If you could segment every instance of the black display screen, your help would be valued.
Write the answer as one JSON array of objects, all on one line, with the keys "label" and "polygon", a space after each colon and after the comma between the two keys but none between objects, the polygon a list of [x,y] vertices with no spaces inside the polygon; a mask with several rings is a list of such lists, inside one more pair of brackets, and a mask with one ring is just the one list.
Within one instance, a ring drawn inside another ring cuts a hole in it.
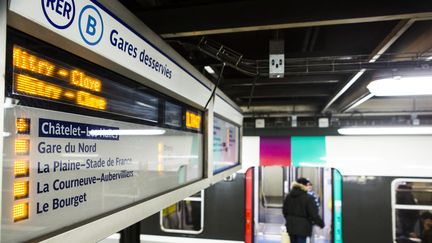
[{"label": "black display screen", "polygon": [[158,110],[159,98],[145,92],[106,78],[102,78],[92,73],[85,70],[79,69],[65,63],[46,57],[17,45],[13,45],[13,93],[46,100],[74,105],[91,109],[139,118],[152,122],[158,122]]}]

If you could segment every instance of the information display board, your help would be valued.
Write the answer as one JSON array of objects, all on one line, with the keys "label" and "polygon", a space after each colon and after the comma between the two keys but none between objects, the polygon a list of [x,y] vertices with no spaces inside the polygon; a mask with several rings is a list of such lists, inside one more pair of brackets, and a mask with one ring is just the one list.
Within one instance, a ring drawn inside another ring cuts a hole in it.
[{"label": "information display board", "polygon": [[[203,178],[203,153],[202,112],[196,109],[118,75],[44,43],[15,32],[9,37],[8,50],[11,55],[7,64],[6,103],[5,108],[2,189],[2,204],[0,242],[24,242],[46,237],[122,209]],[[38,50],[45,50],[42,55]]]},{"label": "information display board", "polygon": [[160,129],[150,126],[136,124],[26,107],[18,106],[6,110],[5,129],[7,135],[4,139],[4,167],[2,195],[2,227],[1,242],[20,242],[25,241],[122,207],[202,178],[202,134],[168,129]]},{"label": "information display board", "polygon": [[214,123],[213,130],[214,128],[213,141],[213,146],[214,168],[213,170],[215,174],[239,164],[239,142],[240,136],[239,131],[239,127],[229,122],[215,116],[213,121]]},{"label": "information display board", "polygon": [[17,45],[13,45],[13,93],[17,94],[61,103],[70,104],[86,108],[144,119],[153,122],[157,122],[158,112],[158,99],[152,95],[142,92],[133,92],[133,89],[109,79],[100,77],[96,75],[82,70],[62,62],[31,51]]}]

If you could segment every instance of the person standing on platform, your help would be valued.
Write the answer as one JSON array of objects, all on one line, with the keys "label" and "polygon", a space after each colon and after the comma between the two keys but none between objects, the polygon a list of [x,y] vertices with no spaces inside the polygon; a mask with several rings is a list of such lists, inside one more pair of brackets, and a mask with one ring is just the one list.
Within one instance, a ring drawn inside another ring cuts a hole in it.
[{"label": "person standing on platform", "polygon": [[320,199],[318,194],[314,191],[313,190],[313,186],[311,182],[310,181],[307,185],[308,194],[314,197],[314,200],[318,209],[319,209],[320,205]]},{"label": "person standing on platform", "polygon": [[319,226],[322,228],[324,227],[324,223],[320,216],[319,217],[318,210],[314,197],[307,193],[308,189],[307,186],[310,181],[305,178],[299,178],[292,184],[292,188],[287,196],[284,201],[283,208],[283,215],[285,218],[287,231],[290,237],[291,243],[306,243],[306,239],[311,236],[312,231],[312,227],[314,224]]}]

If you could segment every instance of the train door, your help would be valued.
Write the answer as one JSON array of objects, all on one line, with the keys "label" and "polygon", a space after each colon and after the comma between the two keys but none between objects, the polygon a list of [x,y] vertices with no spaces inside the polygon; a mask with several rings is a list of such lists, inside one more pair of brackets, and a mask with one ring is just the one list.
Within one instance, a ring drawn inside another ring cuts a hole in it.
[{"label": "train door", "polygon": [[[328,168],[296,167],[268,166],[261,166],[252,168],[253,178],[250,182],[246,181],[246,192],[249,187],[253,188],[253,193],[246,194],[246,197],[253,197],[252,203],[246,206],[246,210],[251,204],[253,208],[253,216],[251,221],[253,225],[251,231],[253,235],[249,240],[246,234],[246,243],[250,242],[259,243],[269,243],[282,241],[280,235],[285,223],[282,211],[284,200],[291,190],[293,181],[301,177],[307,178],[310,182],[311,189],[308,193],[314,196],[319,213],[325,224],[325,228],[313,227],[312,235],[308,239],[308,243],[319,243],[336,242],[332,233],[334,230],[334,210],[333,205],[340,205],[340,202],[334,203],[337,198],[333,189],[334,181],[334,174],[335,170]],[[246,204],[249,199],[246,198]],[[246,224],[246,233],[248,226]]]},{"label": "train door", "polygon": [[280,233],[281,226],[285,222],[282,213],[283,200],[285,195],[284,186],[288,172],[288,167],[274,166],[264,166],[258,168],[259,174],[259,181],[258,188],[259,202],[257,205],[258,210],[257,219],[258,224],[257,229],[259,237],[277,235]]}]

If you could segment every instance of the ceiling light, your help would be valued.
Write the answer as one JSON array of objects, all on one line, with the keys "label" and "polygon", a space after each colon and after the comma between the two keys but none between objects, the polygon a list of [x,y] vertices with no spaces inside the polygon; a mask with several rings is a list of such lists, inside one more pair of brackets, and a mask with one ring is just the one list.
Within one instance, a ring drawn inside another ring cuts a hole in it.
[{"label": "ceiling light", "polygon": [[210,74],[215,74],[215,71],[211,68],[213,67],[208,66],[204,66],[204,69]]},{"label": "ceiling light", "polygon": [[401,77],[384,79],[376,80],[370,83],[367,87],[372,94],[376,96],[401,96],[424,95],[432,95],[432,76],[420,76],[416,77]]},{"label": "ceiling light", "polygon": [[404,126],[390,126],[388,127],[350,127],[342,128],[338,129],[338,133],[342,135],[413,135],[428,134],[432,134],[432,126],[410,126],[412,127]]}]

